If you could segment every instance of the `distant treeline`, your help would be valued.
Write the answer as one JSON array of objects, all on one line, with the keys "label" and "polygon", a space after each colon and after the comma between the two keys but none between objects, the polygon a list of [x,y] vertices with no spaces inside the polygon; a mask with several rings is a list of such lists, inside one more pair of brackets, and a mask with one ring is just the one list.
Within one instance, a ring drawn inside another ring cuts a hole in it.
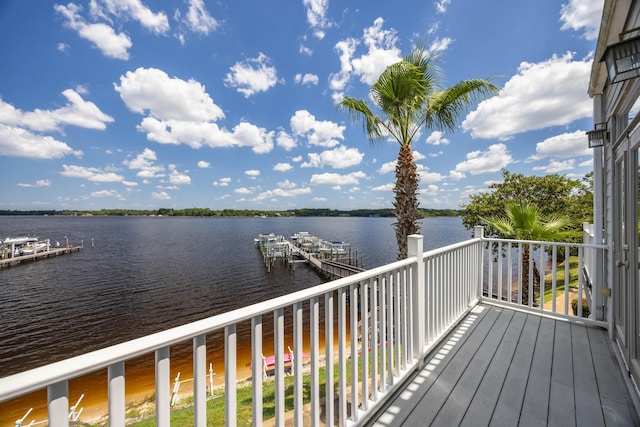
[{"label": "distant treeline", "polygon": [[[155,210],[110,209],[90,210],[0,210],[0,215],[7,216],[27,215],[42,216],[48,215],[53,216],[87,216],[91,215],[98,216],[184,216],[207,217],[252,217],[256,216],[303,217],[336,217],[341,216],[364,217],[394,217],[392,209],[366,209],[346,210],[324,209],[296,209],[281,211],[252,210],[248,209],[240,210],[234,209],[212,210],[208,208],[197,208],[175,209],[160,208]],[[459,216],[462,211],[451,209],[419,209],[422,217],[443,217]]]}]

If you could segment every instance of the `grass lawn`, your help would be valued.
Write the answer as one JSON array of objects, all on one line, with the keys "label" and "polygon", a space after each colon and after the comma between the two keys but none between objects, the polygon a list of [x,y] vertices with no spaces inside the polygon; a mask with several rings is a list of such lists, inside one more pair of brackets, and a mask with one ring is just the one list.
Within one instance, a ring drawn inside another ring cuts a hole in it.
[{"label": "grass lawn", "polygon": [[[571,311],[575,315],[578,308],[577,296],[578,282],[580,271],[578,267],[578,256],[573,256],[569,258],[569,283],[568,288],[565,282],[565,274],[567,267],[564,262],[560,264],[556,267],[556,298],[560,297],[564,293],[568,293],[572,291],[576,291],[572,299],[568,303]],[[544,279],[544,302],[547,303],[552,301],[553,297],[552,283],[553,273],[548,273]],[[582,302],[582,317],[588,317],[591,311],[588,302],[583,295]]]},{"label": "grass lawn", "polygon": [[[252,426],[252,384],[248,382],[237,387],[237,426]],[[225,413],[225,400],[223,391],[218,389],[216,397],[207,401],[207,425],[224,425]],[[171,411],[171,426],[193,426],[193,398],[189,397],[180,402],[182,407]],[[275,417],[275,381],[270,380],[263,383],[263,420],[267,420]],[[294,377],[288,375],[285,379],[285,411],[293,410],[293,403]],[[155,406],[153,405],[149,408],[148,417],[140,421],[134,422],[127,425],[138,427],[150,427],[155,426]],[[304,392],[303,399],[305,404],[310,402],[310,374],[303,375],[303,384]],[[324,397],[325,370],[320,368],[320,396]]]},{"label": "grass lawn", "polygon": [[[252,387],[251,382],[247,381],[238,385],[237,390],[237,426],[252,426]],[[210,398],[207,403],[207,425],[224,425],[225,413],[225,400],[223,390],[217,390],[214,398]],[[155,400],[151,398],[144,402],[147,409],[131,408],[127,413],[127,418],[144,418],[138,421],[126,424],[135,427],[150,427],[155,426]],[[180,401],[179,408],[172,409],[170,425],[180,427],[193,426],[193,397],[189,397]],[[271,378],[263,383],[263,421],[275,418],[275,381]],[[294,376],[286,376],[285,381],[285,413],[294,409]],[[310,402],[310,388],[311,374],[303,374],[303,402],[306,406]],[[319,392],[321,400],[325,395],[326,371],[324,367],[319,367]],[[334,366],[334,389],[338,389],[338,366],[337,361]],[[347,376],[346,383],[351,384],[351,359],[346,365]],[[358,356],[358,370],[361,369],[362,358]],[[98,426],[103,424],[95,424],[92,426]],[[372,361],[369,357],[369,366]]]},{"label": "grass lawn", "polygon": [[[578,265],[578,256],[571,256],[569,262],[570,262],[569,269],[569,287],[566,291],[567,293],[571,289],[577,289],[578,285],[579,272]],[[562,292],[565,292],[565,276],[566,266],[564,262],[559,264],[556,269],[556,297]],[[544,302],[546,303],[552,300],[553,295],[552,292],[552,282],[553,274],[550,272],[545,275],[544,284],[545,282]]]}]

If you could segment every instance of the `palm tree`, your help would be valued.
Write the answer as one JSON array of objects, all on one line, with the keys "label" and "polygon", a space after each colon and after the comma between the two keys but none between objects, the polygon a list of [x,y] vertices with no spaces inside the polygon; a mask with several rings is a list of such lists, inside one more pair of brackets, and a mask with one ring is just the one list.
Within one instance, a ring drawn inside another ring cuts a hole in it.
[{"label": "palm tree", "polygon": [[432,54],[426,52],[424,46],[417,46],[401,61],[387,67],[370,89],[370,98],[373,104],[374,112],[365,100],[346,97],[339,103],[338,108],[347,111],[351,119],[356,123],[362,120],[365,131],[371,143],[379,142],[388,137],[392,138],[400,144],[400,148],[396,166],[394,213],[397,220],[394,224],[399,251],[398,259],[407,258],[407,237],[418,232],[420,226],[417,197],[419,178],[411,147],[414,138],[423,126],[431,130],[455,131],[458,119],[474,104],[497,91],[496,87],[487,80],[479,79],[464,80],[446,89],[440,89],[438,85],[442,79],[439,70],[434,64],[436,57]]},{"label": "palm tree", "polygon": [[[518,240],[541,241],[560,241],[569,237],[570,233],[571,220],[563,216],[556,216],[545,220],[536,206],[525,203],[511,202],[505,206],[505,216],[501,217],[481,218],[489,226],[493,228],[498,236],[502,238],[512,238]],[[529,305],[529,274],[530,244],[524,244],[522,260],[522,305]],[[534,261],[533,268],[533,282],[534,288],[539,290],[540,280],[540,273]],[[532,304],[536,305],[536,297],[534,292]]]}]

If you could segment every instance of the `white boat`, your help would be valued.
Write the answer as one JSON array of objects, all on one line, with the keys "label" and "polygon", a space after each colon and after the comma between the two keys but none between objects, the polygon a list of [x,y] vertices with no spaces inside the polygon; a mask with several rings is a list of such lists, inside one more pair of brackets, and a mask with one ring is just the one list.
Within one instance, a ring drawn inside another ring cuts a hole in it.
[{"label": "white boat", "polygon": [[13,257],[28,255],[30,255],[48,250],[50,245],[48,240],[44,241],[40,241],[38,237],[28,236],[18,236],[16,237],[7,237],[3,242],[2,240],[3,247],[7,249],[9,253]]}]

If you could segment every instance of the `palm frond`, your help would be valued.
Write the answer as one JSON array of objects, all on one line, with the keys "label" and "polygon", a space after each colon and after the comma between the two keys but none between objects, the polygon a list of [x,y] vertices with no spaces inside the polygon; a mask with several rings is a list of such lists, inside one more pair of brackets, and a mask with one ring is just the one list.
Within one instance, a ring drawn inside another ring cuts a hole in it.
[{"label": "palm frond", "polygon": [[429,97],[425,121],[427,127],[442,130],[455,131],[459,119],[474,105],[498,91],[497,87],[488,80],[480,79],[469,79],[461,81],[456,84],[441,91],[431,93]]},{"label": "palm frond", "polygon": [[554,241],[559,241],[569,237],[571,232],[569,229],[571,222],[568,218],[561,216],[555,216],[547,219],[543,217],[539,210],[536,206],[523,202],[511,202],[506,205],[504,216],[485,218],[481,218],[484,222],[495,230],[502,237],[523,240]]},{"label": "palm frond", "polygon": [[382,140],[383,136],[381,126],[382,125],[381,121],[370,109],[365,101],[360,99],[356,99],[351,97],[345,97],[338,105],[338,109],[347,112],[351,120],[356,123],[363,122],[363,127],[371,143],[374,143]]}]

